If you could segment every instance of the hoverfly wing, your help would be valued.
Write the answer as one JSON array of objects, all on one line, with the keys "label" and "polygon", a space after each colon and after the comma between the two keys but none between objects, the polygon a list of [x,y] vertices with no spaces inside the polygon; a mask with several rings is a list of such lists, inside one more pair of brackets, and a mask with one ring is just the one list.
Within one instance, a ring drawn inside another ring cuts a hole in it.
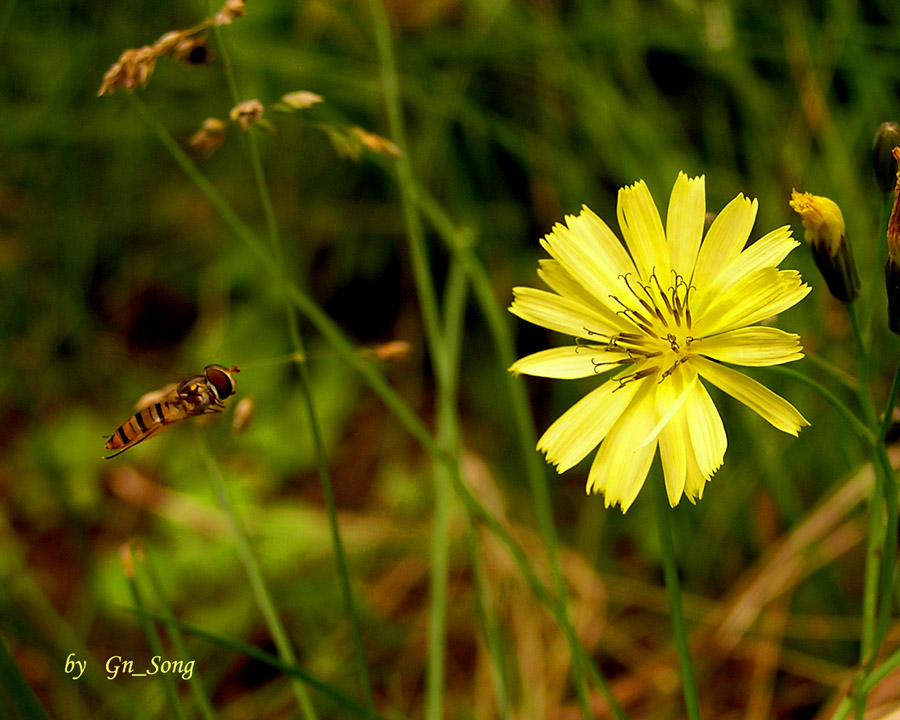
[{"label": "hoverfly wing", "polygon": [[134,406],[137,411],[142,410],[162,401],[171,400],[178,395],[174,394],[178,387],[178,383],[169,383],[169,384],[157,390],[146,393],[138,399]]}]

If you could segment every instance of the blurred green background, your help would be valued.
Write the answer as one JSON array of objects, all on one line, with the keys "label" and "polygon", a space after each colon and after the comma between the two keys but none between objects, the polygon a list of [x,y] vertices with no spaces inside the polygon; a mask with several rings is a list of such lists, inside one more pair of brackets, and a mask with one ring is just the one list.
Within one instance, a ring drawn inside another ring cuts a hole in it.
[{"label": "blurred green background", "polygon": [[[125,93],[96,97],[103,74],[124,49],[151,43],[168,30],[193,26],[211,12],[206,3],[7,0],[0,8],[0,494],[0,633],[46,708],[57,718],[168,718],[162,691],[153,678],[106,680],[102,665],[112,654],[145,662],[149,656],[119,556],[122,542],[141,540],[177,615],[217,633],[273,651],[197,446],[200,432],[220,463],[302,665],[351,697],[356,691],[348,632],[305,415],[279,288],[169,155]],[[829,196],[842,206],[864,286],[860,315],[872,318],[872,380],[876,401],[885,396],[898,350],[885,325],[879,229],[883,204],[870,172],[872,135],[881,121],[900,118],[900,5],[891,1],[778,2],[666,0],[386,0],[400,68],[411,159],[417,179],[472,241],[502,306],[514,285],[535,285],[540,237],[584,202],[614,227],[616,189],[643,177],[663,209],[678,170],[706,176],[708,210],[717,211],[739,192],[760,199],[755,238],[785,223],[803,232],[788,204],[791,188]],[[367,152],[358,160],[339,156],[327,130],[355,125],[389,136],[369,8],[362,2],[250,0],[246,16],[222,31],[241,97],[270,105],[290,90],[316,91],[326,102],[300,113],[265,115],[273,130],[256,129],[283,242],[287,276],[315,299],[364,353],[391,341],[409,343],[409,354],[376,362],[415,413],[432,425],[434,391],[391,161]],[[711,717],[815,718],[839,692],[856,661],[864,516],[850,504],[834,522],[847,521],[847,543],[802,555],[804,568],[772,604],[775,632],[763,622],[729,649],[714,629],[775,546],[811,517],[812,508],[861,467],[867,454],[831,406],[804,386],[779,374],[751,373],[793,402],[814,424],[794,441],[729,399],[713,393],[730,437],[726,461],[697,507],[684,503],[674,512],[689,618],[699,629],[701,695]],[[389,717],[423,717],[432,485],[429,458],[328,343],[302,325],[379,710]],[[678,686],[663,670],[674,667],[649,503],[642,495],[626,516],[584,495],[585,463],[550,483],[578,631],[633,718],[679,718]],[[468,480],[490,507],[503,514],[541,571],[544,560],[508,408],[497,389],[503,375],[482,315],[473,303],[466,315],[459,407]],[[497,583],[495,609],[505,633],[516,717],[576,717],[559,631],[489,537],[481,551]],[[245,433],[233,433],[230,412],[217,423],[183,423],[113,461],[103,461],[103,437],[128,418],[138,397],[214,362],[241,365],[237,398],[253,397],[256,411]],[[496,717],[460,513],[452,524],[446,717]],[[206,116],[225,118],[231,106],[221,49],[211,35],[209,64],[189,67],[162,59],[140,99],[183,148]],[[235,652],[193,639],[189,648],[220,718],[297,716],[284,674]],[[847,315],[829,295],[804,245],[782,265],[798,268],[815,290],[777,324],[801,335],[809,355],[796,369],[831,384],[822,362],[856,373]],[[223,147],[209,159],[191,155],[235,210],[262,235],[264,222],[242,133],[232,126]],[[539,432],[594,384],[525,379]],[[557,344],[560,339],[509,317],[521,354]],[[435,232],[426,228],[436,285],[442,291],[452,261]],[[62,670],[70,652],[90,659],[94,675],[74,682]],[[316,700],[322,717],[346,716],[328,698]],[[762,646],[775,649],[769,664],[753,659]]]}]

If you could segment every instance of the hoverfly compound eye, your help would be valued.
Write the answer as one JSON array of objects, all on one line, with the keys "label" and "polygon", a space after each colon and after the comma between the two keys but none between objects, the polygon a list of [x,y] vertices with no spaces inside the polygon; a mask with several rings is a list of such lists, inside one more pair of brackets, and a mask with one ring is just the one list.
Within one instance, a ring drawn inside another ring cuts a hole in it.
[{"label": "hoverfly compound eye", "polygon": [[215,391],[219,400],[223,400],[234,394],[236,389],[236,384],[232,374],[239,371],[235,365],[230,370],[218,365],[210,365],[205,368],[206,379]]}]

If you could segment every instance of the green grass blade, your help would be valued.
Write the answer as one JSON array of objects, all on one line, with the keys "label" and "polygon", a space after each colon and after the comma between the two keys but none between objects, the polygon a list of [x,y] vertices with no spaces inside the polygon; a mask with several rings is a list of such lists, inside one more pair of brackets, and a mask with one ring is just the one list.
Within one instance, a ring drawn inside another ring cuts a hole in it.
[{"label": "green grass blade", "polygon": [[[162,642],[152,622],[146,614],[146,607],[132,568],[125,572],[129,591],[136,608],[140,611],[139,618],[140,624],[148,645],[153,656],[158,656],[163,654]],[[176,720],[184,720],[185,716],[182,711],[173,680],[167,673],[159,673],[159,680],[172,717]],[[132,552],[130,547],[127,552]]]},{"label": "green grass blade", "polygon": [[[304,683],[325,697],[359,717],[367,717],[369,713],[368,708],[364,707],[350,697],[306,671],[294,661],[288,661],[265,652],[253,646],[232,638],[221,636],[206,630],[197,625],[169,616],[133,608],[128,610],[138,615],[143,615],[162,624],[169,625],[183,632],[217,646],[230,650],[266,664]],[[392,712],[392,720],[402,720],[402,716]],[[375,720],[387,720],[383,716],[377,715]]]},{"label": "green grass blade", "polygon": [[[225,482],[218,464],[209,449],[204,438],[198,433],[200,452],[212,479],[216,495],[231,524],[237,552],[249,581],[254,598],[270,632],[279,654],[284,662],[290,664],[296,663],[296,658],[291,642],[279,617],[243,525],[233,504],[229,501]],[[318,717],[304,684],[294,681],[292,685],[299,704],[306,718],[313,720]]]},{"label": "green grass blade", "polygon": [[[156,602],[165,616],[173,616],[173,611],[169,603],[160,577],[153,562],[145,550],[143,554],[143,562],[137,563],[136,569],[143,569],[154,593]],[[195,701],[204,720],[216,720],[216,714],[201,677],[198,673],[192,673],[188,680]],[[168,635],[178,658],[186,658],[190,657],[186,642],[183,635],[177,627],[167,624]]]},{"label": "green grass blade", "polygon": [[16,717],[26,720],[50,720],[50,717],[25,679],[14,659],[4,638],[0,635],[0,687],[4,691],[0,696],[5,695],[8,700],[11,710],[16,713]]}]

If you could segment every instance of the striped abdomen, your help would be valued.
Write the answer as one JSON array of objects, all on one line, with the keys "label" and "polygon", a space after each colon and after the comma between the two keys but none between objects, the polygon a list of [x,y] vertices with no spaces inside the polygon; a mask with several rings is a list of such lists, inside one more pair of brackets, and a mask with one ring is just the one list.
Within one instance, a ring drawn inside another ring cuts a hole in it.
[{"label": "striped abdomen", "polygon": [[141,410],[117,429],[107,442],[105,447],[110,450],[119,451],[107,457],[112,457],[147,439],[167,426],[185,419],[190,416],[180,404],[162,400]]}]

